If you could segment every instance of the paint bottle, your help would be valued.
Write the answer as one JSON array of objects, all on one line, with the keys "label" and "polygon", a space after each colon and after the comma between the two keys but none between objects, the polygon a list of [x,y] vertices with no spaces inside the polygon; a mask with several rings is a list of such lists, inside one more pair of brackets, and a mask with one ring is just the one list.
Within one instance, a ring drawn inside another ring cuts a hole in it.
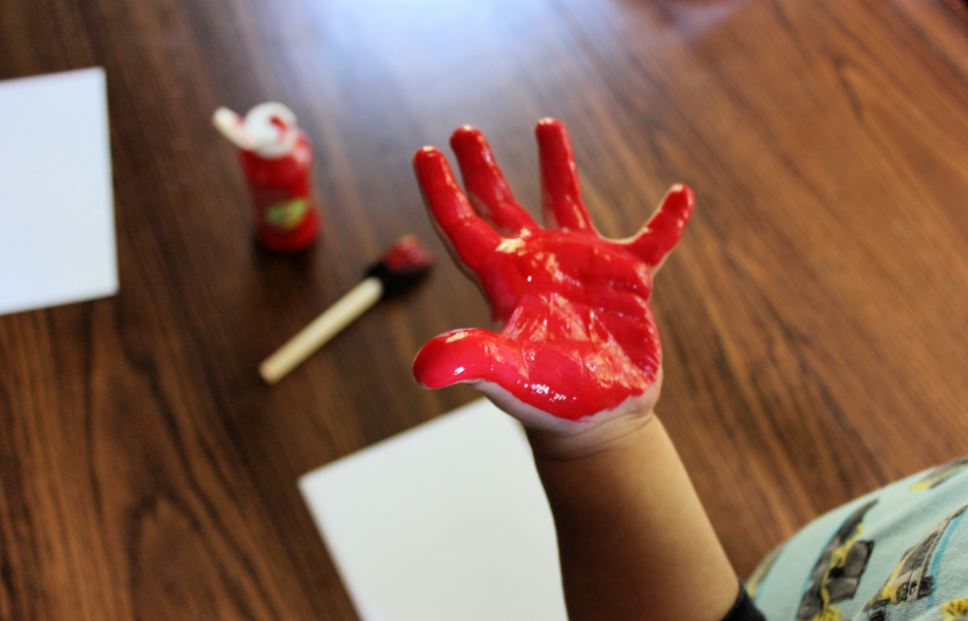
[{"label": "paint bottle", "polygon": [[240,162],[250,190],[255,220],[255,237],[262,246],[277,252],[293,252],[305,249],[313,243],[319,234],[321,217],[311,194],[310,177],[313,156],[311,143],[297,125],[295,116],[284,104],[268,102],[255,106],[243,117],[224,107],[217,109],[213,117],[214,126],[239,149]]}]

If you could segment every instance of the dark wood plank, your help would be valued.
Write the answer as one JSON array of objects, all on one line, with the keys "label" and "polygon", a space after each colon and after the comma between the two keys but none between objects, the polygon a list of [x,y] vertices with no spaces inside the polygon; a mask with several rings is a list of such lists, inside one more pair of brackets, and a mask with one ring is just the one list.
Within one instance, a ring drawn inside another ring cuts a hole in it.
[{"label": "dark wood plank", "polygon": [[[537,206],[538,179],[531,127],[540,115],[558,115],[571,127],[588,202],[601,230],[619,237],[636,229],[671,182],[686,180],[699,193],[699,216],[659,279],[655,302],[666,347],[666,383],[660,408],[739,572],[747,573],[762,554],[813,516],[874,486],[963,453],[968,439],[968,360],[968,113],[968,14],[963,3],[753,1],[394,3],[378,6],[348,1],[286,3],[156,0],[135,3],[14,0],[0,4],[0,78],[101,64],[108,73],[122,290],[118,298],[0,318],[0,619],[353,619],[352,608],[293,484],[301,473],[412,426],[474,397],[472,390],[422,392],[411,381],[408,362],[423,340],[449,327],[487,324],[487,313],[474,288],[446,263],[419,294],[374,310],[278,387],[263,387],[254,373],[258,360],[352,284],[365,264],[400,232],[414,231],[444,256],[424,216],[408,158],[421,143],[444,145],[452,128],[469,121],[485,129],[522,203]],[[318,147],[314,182],[327,222],[322,242],[302,258],[271,257],[252,247],[245,191],[230,148],[211,131],[208,115],[223,102],[240,110],[272,97],[290,103]]]}]

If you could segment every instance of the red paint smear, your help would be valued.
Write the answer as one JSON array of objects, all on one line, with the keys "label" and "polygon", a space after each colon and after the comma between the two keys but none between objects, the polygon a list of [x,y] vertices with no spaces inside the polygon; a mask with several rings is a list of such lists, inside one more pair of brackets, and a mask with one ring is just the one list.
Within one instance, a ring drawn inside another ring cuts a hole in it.
[{"label": "red paint smear", "polygon": [[392,272],[411,271],[422,270],[430,266],[433,259],[430,253],[419,241],[414,235],[405,235],[400,238],[384,252],[381,258],[382,263]]},{"label": "red paint smear", "polygon": [[593,229],[579,195],[579,185],[566,130],[558,120],[542,120],[537,129],[541,161],[544,201],[549,219],[563,228],[540,229],[512,198],[481,133],[467,126],[456,131],[453,140],[472,198],[490,197],[485,215],[506,234],[502,236],[476,214],[457,185],[441,152],[426,147],[415,154],[415,169],[430,211],[460,258],[477,275],[501,332],[471,328],[452,331],[431,339],[416,356],[413,369],[417,381],[433,390],[460,382],[488,381],[499,385],[523,402],[558,417],[574,420],[617,407],[629,397],[641,395],[654,383],[661,364],[661,345],[648,301],[652,290],[652,274],[678,240],[695,204],[690,188],[680,185],[672,188],[657,213],[636,237],[629,241],[604,240]]}]

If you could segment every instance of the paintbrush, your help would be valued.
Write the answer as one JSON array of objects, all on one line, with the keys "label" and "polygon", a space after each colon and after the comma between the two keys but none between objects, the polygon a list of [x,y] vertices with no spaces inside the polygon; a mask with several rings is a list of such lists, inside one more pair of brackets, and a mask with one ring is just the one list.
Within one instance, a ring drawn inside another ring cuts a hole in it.
[{"label": "paintbrush", "polygon": [[366,270],[362,281],[305,327],[260,364],[259,373],[268,384],[275,384],[347,326],[380,301],[398,296],[412,288],[428,273],[432,263],[432,256],[413,235],[406,235],[397,240],[379,259]]}]

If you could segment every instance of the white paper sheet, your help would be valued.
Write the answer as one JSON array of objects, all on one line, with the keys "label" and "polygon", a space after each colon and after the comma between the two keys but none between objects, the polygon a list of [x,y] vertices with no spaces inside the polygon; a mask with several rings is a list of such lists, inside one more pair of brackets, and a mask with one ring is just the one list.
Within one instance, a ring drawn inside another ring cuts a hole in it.
[{"label": "white paper sheet", "polygon": [[367,621],[516,621],[566,620],[552,519],[521,426],[483,399],[301,477],[299,485],[360,616]]},{"label": "white paper sheet", "polygon": [[0,117],[3,127],[0,133],[0,314],[114,295],[118,290],[109,137],[104,71],[99,68],[82,70],[0,82]]}]

